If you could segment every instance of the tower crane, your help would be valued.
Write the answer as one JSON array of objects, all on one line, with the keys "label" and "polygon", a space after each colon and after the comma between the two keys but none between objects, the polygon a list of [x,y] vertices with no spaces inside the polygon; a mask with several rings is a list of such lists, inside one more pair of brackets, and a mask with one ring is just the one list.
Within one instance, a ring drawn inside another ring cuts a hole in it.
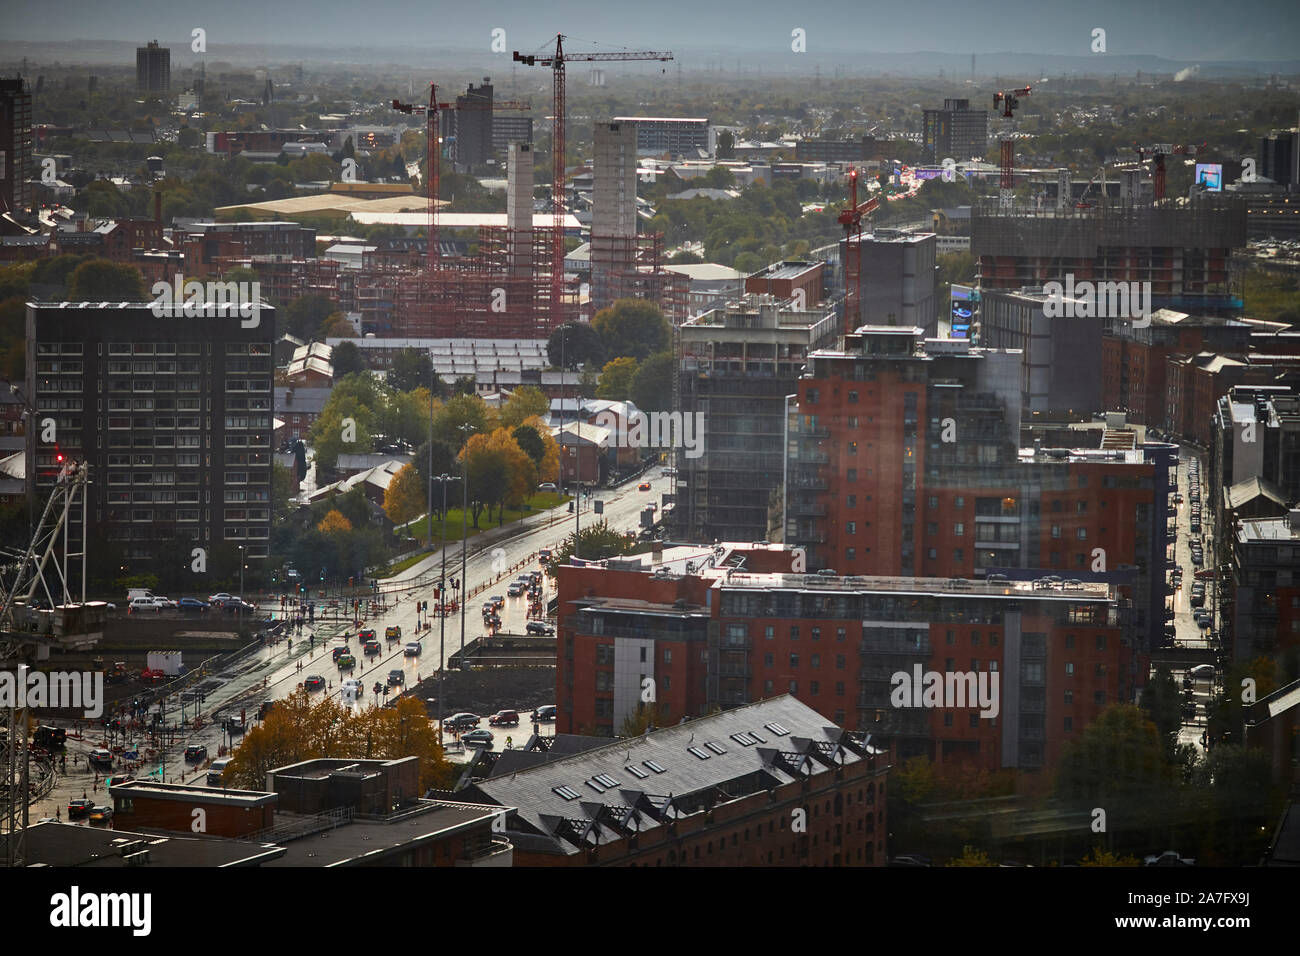
[{"label": "tower crane", "polygon": [[[1014,140],[1010,138],[1000,140],[1000,204],[1004,206],[1010,205],[1014,181],[1013,170]],[[1002,107],[1002,117],[1012,119],[1014,112],[1018,107],[1020,98],[1031,94],[1031,86],[1011,90],[995,91],[993,99],[995,110]]]},{"label": "tower crane", "polygon": [[431,83],[429,89],[429,99],[427,105],[404,103],[394,99],[391,105],[394,110],[410,115],[425,115],[427,119],[427,133],[428,173],[426,177],[427,209],[429,219],[428,234],[427,269],[432,282],[438,271],[439,256],[437,210],[440,172],[440,158],[441,152],[438,115],[439,111],[456,110],[530,110],[532,105],[525,101],[487,101],[459,105],[454,102],[439,102],[436,97],[436,85]]},{"label": "tower crane", "polygon": [[[862,218],[878,208],[879,200],[875,195],[861,203],[858,202],[858,171],[855,167],[849,172],[851,205],[839,213],[837,221],[844,226],[846,239],[844,256],[845,274],[845,328],[850,321],[857,323],[860,319],[859,315],[861,291],[861,252]],[[855,250],[853,241],[855,235],[859,241]]]},{"label": "tower crane", "polygon": [[1198,150],[1206,148],[1206,143],[1200,144],[1161,144],[1137,147],[1139,162],[1145,164],[1148,158],[1153,159],[1153,196],[1156,201],[1164,200],[1166,180],[1165,156],[1170,155],[1196,155]]},{"label": "tower crane", "polygon": [[553,72],[553,91],[552,188],[553,226],[551,308],[553,325],[558,328],[563,322],[564,254],[564,179],[565,155],[565,62],[646,61],[651,60],[665,62],[673,59],[672,53],[667,51],[638,51],[566,53],[563,48],[564,34],[557,34],[554,55],[521,54],[518,50],[513,52],[513,61],[529,66],[550,66]]}]

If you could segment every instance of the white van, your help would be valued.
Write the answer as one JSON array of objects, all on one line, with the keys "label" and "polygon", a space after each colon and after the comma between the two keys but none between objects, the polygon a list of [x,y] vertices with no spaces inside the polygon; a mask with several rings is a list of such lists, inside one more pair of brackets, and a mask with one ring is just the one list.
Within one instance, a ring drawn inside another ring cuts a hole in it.
[{"label": "white van", "polygon": [[151,589],[143,588],[133,588],[128,590],[127,601],[131,602],[139,598],[152,598],[155,596]]},{"label": "white van", "polygon": [[210,765],[207,773],[206,782],[208,786],[220,786],[222,782],[222,773],[232,758],[227,757],[215,759]]}]

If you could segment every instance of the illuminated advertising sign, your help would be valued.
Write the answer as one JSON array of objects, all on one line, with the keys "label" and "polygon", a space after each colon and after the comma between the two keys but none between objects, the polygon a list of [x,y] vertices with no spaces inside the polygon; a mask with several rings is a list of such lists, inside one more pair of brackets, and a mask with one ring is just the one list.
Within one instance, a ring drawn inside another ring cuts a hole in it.
[{"label": "illuminated advertising sign", "polygon": [[1209,191],[1222,191],[1223,181],[1223,164],[1199,163],[1195,167],[1195,182]]},{"label": "illuminated advertising sign", "polygon": [[974,315],[979,302],[979,290],[972,287],[954,284],[950,288],[950,318],[951,328],[950,337],[956,339],[969,339]]}]

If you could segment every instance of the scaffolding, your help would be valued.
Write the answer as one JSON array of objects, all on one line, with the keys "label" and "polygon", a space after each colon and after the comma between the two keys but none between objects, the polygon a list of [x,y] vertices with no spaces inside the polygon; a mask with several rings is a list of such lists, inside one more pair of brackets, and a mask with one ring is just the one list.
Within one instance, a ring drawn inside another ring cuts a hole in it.
[{"label": "scaffolding", "polygon": [[600,310],[623,298],[635,298],[655,302],[674,325],[686,320],[689,307],[689,281],[685,276],[665,270],[663,266],[663,233],[654,233],[634,236],[604,236],[593,234],[591,238],[591,294],[593,309]]}]

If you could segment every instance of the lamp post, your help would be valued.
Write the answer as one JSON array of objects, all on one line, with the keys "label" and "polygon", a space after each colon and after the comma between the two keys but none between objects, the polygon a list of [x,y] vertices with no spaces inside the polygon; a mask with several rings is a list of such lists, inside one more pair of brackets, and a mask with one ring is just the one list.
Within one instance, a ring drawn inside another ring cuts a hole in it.
[{"label": "lamp post", "polygon": [[[433,434],[434,396],[434,375],[432,356],[432,349],[430,349],[429,357],[430,361],[430,376],[429,389],[430,395],[429,418],[429,438],[428,471],[429,478],[428,489],[428,498],[426,516],[427,528],[426,547],[431,547],[432,533],[431,523],[432,505],[433,498],[432,493]],[[445,521],[445,507],[444,509],[444,523]]]},{"label": "lamp post", "polygon": [[240,560],[240,590],[238,612],[238,626],[242,630],[244,602],[243,594],[244,590],[244,578],[245,564],[244,559],[245,545],[238,545]]},{"label": "lamp post", "polygon": [[461,582],[465,598],[460,601],[460,648],[463,653],[465,637],[465,607],[468,596],[468,588],[466,575],[467,563],[467,545],[468,527],[467,523],[468,503],[468,439],[472,425],[467,422],[457,427],[465,435],[462,469],[463,501],[463,512],[462,569]]},{"label": "lamp post", "polygon": [[441,538],[442,563],[438,597],[440,622],[440,629],[438,687],[438,711],[440,734],[443,714],[443,676],[445,669],[445,596],[447,588],[446,573],[446,555],[445,550],[446,542],[445,525],[447,510],[447,482],[453,477],[445,473],[438,477],[442,485],[443,499],[442,518],[440,522]]}]

